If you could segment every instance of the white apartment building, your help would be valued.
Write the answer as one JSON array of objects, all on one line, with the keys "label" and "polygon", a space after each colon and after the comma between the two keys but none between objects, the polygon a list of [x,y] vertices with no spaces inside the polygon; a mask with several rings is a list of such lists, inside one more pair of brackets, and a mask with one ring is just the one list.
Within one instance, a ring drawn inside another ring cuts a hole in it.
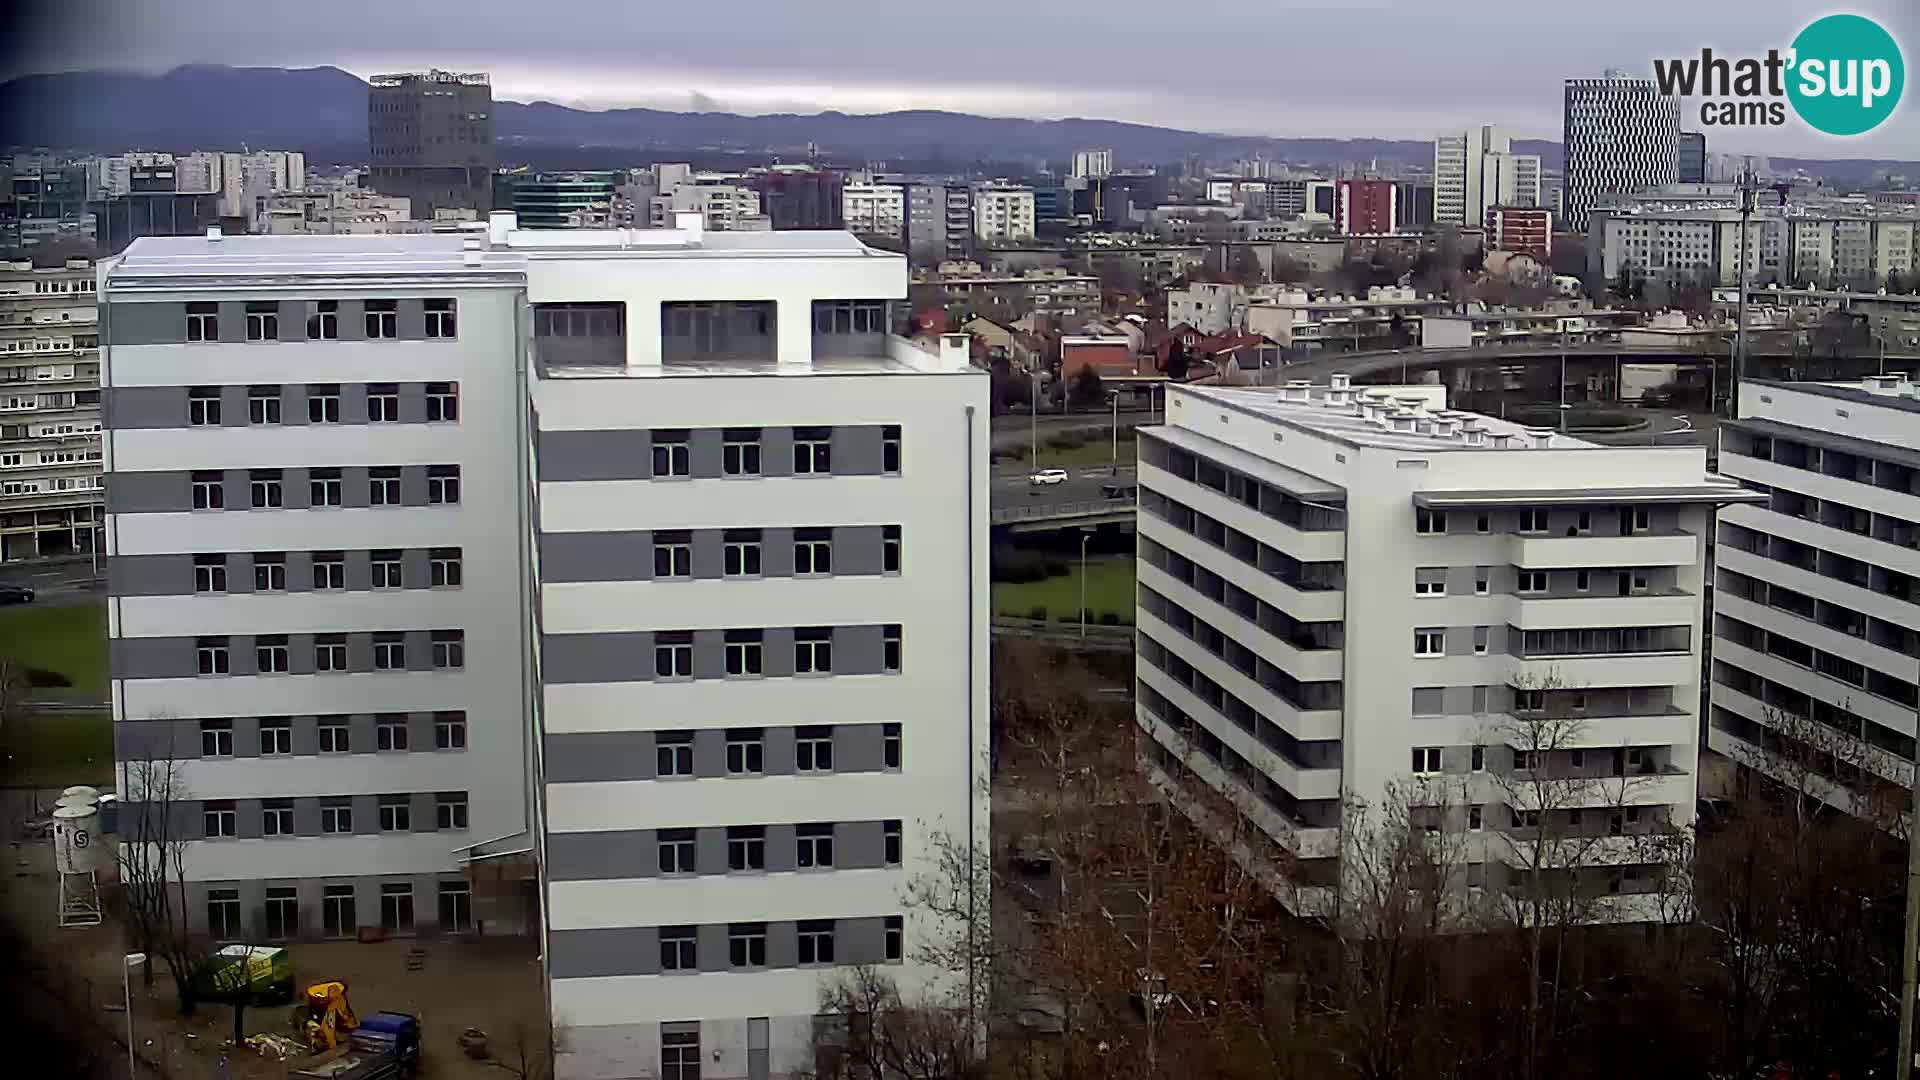
[{"label": "white apartment building", "polygon": [[1113,173],[1113,151],[1109,148],[1077,149],[1073,155],[1072,176],[1079,178],[1105,178]]},{"label": "white apartment building", "polygon": [[[1884,286],[1890,273],[1908,275],[1920,262],[1920,216],[1910,213],[1850,214],[1815,209],[1783,211],[1776,207],[1756,212],[1748,227],[1747,261],[1750,280],[1816,288],[1851,288],[1870,292]],[[1739,271],[1739,211],[1729,206],[1653,206],[1593,209],[1588,226],[1590,258],[1610,281],[1625,270],[1635,276],[1694,280],[1703,284],[1736,285]]]},{"label": "white apartment building", "polygon": [[37,269],[24,258],[0,268],[0,562],[92,552],[102,512],[102,469],[100,389],[94,266],[85,259],[69,259],[63,267]]},{"label": "white apartment building", "polygon": [[1167,290],[1167,326],[1174,327],[1184,323],[1203,334],[1212,335],[1241,327],[1245,320],[1248,297],[1245,287],[1231,283],[1193,282],[1182,288]]},{"label": "white apartment building", "polygon": [[712,231],[764,231],[770,228],[762,209],[760,194],[752,188],[711,178],[695,178],[680,181],[671,187],[661,187],[664,193],[649,198],[649,228],[672,228],[681,213],[697,212],[702,215],[703,228]]},{"label": "white apartment building", "polygon": [[[1590,886],[1607,917],[1651,917],[1636,895],[1655,885],[1633,838],[1692,821],[1699,722],[1704,551],[1715,505],[1755,496],[1709,476],[1701,447],[1608,447],[1445,408],[1442,387],[1355,388],[1338,375],[1326,388],[1295,381],[1281,390],[1173,387],[1164,426],[1140,432],[1138,723],[1153,739],[1144,761],[1153,779],[1181,790],[1202,782],[1233,799],[1272,840],[1301,860],[1280,897],[1300,910],[1326,911],[1337,882],[1344,798],[1378,805],[1397,784],[1419,805],[1451,788],[1448,812],[1430,826],[1466,833],[1467,879],[1491,901],[1513,886],[1541,835],[1590,837],[1586,865],[1542,867]],[[1566,784],[1543,811],[1535,780]],[[1544,746],[1527,737],[1549,722],[1557,737]]]},{"label": "white apartment building", "polygon": [[[691,212],[673,230],[523,231],[504,213],[464,239],[455,235],[138,240],[108,276],[116,715],[124,754],[161,735],[186,744],[194,817],[213,833],[188,855],[189,899],[221,936],[331,934],[352,923],[450,931],[485,915],[491,863],[536,862],[547,991],[562,1078],[764,1077],[810,1068],[819,990],[853,964],[879,965],[911,999],[952,986],[912,958],[918,940],[953,930],[904,905],[905,883],[936,868],[940,837],[986,842],[988,385],[956,335],[934,353],[889,333],[888,304],[906,295],[907,265],[840,232],[713,233]],[[279,565],[285,596],[255,589]]]},{"label": "white apartment building", "polygon": [[1635,190],[1678,182],[1679,124],[1679,98],[1662,95],[1651,80],[1609,71],[1602,79],[1567,79],[1564,85],[1564,131],[1565,161],[1561,218],[1571,230],[1585,231],[1588,224],[1588,210],[1602,194]]},{"label": "white apartment building", "polygon": [[906,191],[903,186],[894,184],[849,184],[842,187],[843,222],[846,229],[858,236],[870,236],[899,241],[905,239],[906,206]]},{"label": "white apartment building", "polygon": [[1850,811],[1881,815],[1906,809],[1914,745],[1917,671],[1920,659],[1920,396],[1906,375],[1889,375],[1852,383],[1741,383],[1738,420],[1723,421],[1719,470],[1761,493],[1759,504],[1728,508],[1720,519],[1716,556],[1710,748],[1747,767],[1776,772],[1798,755],[1769,753],[1783,736],[1789,746],[1819,732],[1810,751],[1856,767],[1860,774],[1845,781],[1823,767],[1815,793]]},{"label": "white apartment building", "polygon": [[972,207],[974,234],[980,241],[988,243],[1012,243],[1030,240],[1034,237],[1036,216],[1034,193],[1030,188],[988,184],[974,187]]},{"label": "white apartment building", "polygon": [[1535,207],[1541,205],[1541,163],[1538,155],[1513,154],[1510,136],[1494,125],[1439,135],[1434,141],[1435,223],[1467,227],[1481,224],[1488,209],[1497,206]]}]

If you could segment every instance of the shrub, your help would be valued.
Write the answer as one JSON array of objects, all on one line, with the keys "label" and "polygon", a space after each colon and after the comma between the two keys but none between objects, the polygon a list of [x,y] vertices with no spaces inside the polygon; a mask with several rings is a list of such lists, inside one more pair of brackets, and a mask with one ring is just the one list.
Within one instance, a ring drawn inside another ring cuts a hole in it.
[{"label": "shrub", "polygon": [[38,668],[29,667],[25,669],[25,678],[28,686],[35,689],[54,688],[66,688],[74,685],[67,676],[59,672]]},{"label": "shrub", "polygon": [[1028,617],[1031,621],[1044,622],[1048,619],[1048,609],[1042,605],[1036,605],[1029,610]]},{"label": "shrub", "polygon": [[1100,624],[1108,626],[1118,626],[1122,624],[1119,615],[1113,612],[1105,612],[1100,617]]}]

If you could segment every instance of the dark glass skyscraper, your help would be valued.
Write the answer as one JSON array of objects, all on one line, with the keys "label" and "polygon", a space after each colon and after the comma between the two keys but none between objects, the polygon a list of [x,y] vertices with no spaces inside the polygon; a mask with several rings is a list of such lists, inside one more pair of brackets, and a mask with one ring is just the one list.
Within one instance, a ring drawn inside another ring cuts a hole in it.
[{"label": "dark glass skyscraper", "polygon": [[411,198],[413,218],[430,219],[438,209],[461,208],[488,211],[492,206],[491,175],[495,162],[491,92],[486,73],[431,72],[376,75],[370,80],[368,111],[372,186],[378,193]]}]

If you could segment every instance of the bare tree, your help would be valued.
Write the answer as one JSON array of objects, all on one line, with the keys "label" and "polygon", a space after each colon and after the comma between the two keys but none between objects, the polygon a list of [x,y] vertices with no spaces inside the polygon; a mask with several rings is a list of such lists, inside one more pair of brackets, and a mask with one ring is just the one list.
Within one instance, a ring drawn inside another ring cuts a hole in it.
[{"label": "bare tree", "polygon": [[985,1075],[985,1064],[979,1052],[980,1042],[965,1013],[942,1001],[908,1004],[891,978],[869,966],[860,966],[835,978],[822,988],[815,1029],[813,1077],[817,1080],[958,1080]]},{"label": "bare tree", "polygon": [[[121,843],[118,855],[120,886],[119,909],[135,948],[163,961],[174,983],[181,1012],[191,1014],[196,1006],[199,990],[196,978],[210,956],[204,937],[193,930],[186,904],[184,857],[188,840],[189,790],[173,745],[139,744],[122,763],[126,796],[121,817]],[[143,976],[151,985],[153,964],[149,963]]]}]

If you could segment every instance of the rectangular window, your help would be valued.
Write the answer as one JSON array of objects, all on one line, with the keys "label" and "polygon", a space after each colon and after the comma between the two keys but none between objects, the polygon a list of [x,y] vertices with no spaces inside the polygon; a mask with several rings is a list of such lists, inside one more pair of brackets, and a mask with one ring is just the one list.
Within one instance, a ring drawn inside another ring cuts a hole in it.
[{"label": "rectangular window", "polygon": [[1575,574],[1575,591],[1583,593],[1589,591],[1591,582],[1590,577],[1590,572],[1586,570],[1578,570]]},{"label": "rectangular window", "polygon": [[883,723],[882,728],[883,768],[896,771],[902,767],[902,732],[900,723]]},{"label": "rectangular window", "polygon": [[291,745],[292,721],[290,717],[262,717],[259,722],[259,751],[261,756],[286,756],[292,753]]},{"label": "rectangular window", "polygon": [[889,819],[883,822],[883,862],[889,866],[900,866],[903,860],[903,828],[901,819]]},{"label": "rectangular window", "polygon": [[227,569],[225,556],[221,554],[196,554],[194,558],[194,585],[196,593],[225,593],[227,589]]},{"label": "rectangular window", "polygon": [[210,936],[217,941],[237,938],[243,935],[241,919],[241,903],[238,890],[226,889],[210,889],[207,894],[208,930]]},{"label": "rectangular window", "polygon": [[221,415],[221,391],[219,387],[190,387],[188,403],[188,421],[191,426],[220,426],[222,422]]},{"label": "rectangular window", "polygon": [[691,535],[682,531],[657,531],[653,535],[654,579],[691,578]]},{"label": "rectangular window", "polygon": [[367,414],[370,423],[394,423],[399,421],[400,417],[398,391],[397,385],[392,383],[374,383],[367,386]]},{"label": "rectangular window", "polygon": [[399,589],[403,587],[402,553],[395,549],[374,550],[370,554],[371,587],[375,589]]},{"label": "rectangular window", "polygon": [[1441,772],[1441,747],[1414,747],[1412,751],[1412,772],[1416,774],[1432,774]]},{"label": "rectangular window", "polygon": [[257,469],[250,471],[249,478],[250,506],[255,509],[278,508],[283,506],[282,470],[274,469]]},{"label": "rectangular window", "polygon": [[315,507],[338,507],[343,505],[343,480],[341,470],[336,468],[314,468],[309,471],[310,497],[310,506]]},{"label": "rectangular window", "polygon": [[455,300],[448,298],[431,298],[424,301],[425,313],[425,334],[430,339],[453,339],[456,335],[456,317]]},{"label": "rectangular window", "polygon": [[279,425],[282,421],[282,401],[279,386],[251,386],[248,390],[248,424],[253,425]]},{"label": "rectangular window", "polygon": [[403,832],[411,830],[411,796],[404,794],[378,796],[378,819],[380,832]]},{"label": "rectangular window", "polygon": [[1431,535],[1444,534],[1446,530],[1446,516],[1444,511],[1436,511],[1424,509],[1416,509],[1416,533],[1423,535]]},{"label": "rectangular window", "polygon": [[1518,572],[1517,590],[1521,595],[1540,594],[1548,592],[1549,582],[1547,571],[1531,570],[1523,570]]},{"label": "rectangular window", "polygon": [[405,714],[378,714],[375,721],[376,749],[382,752],[403,752],[409,749],[409,736],[408,719]]},{"label": "rectangular window", "polygon": [[1592,529],[1591,520],[1591,513],[1585,510],[1577,512],[1574,532],[1578,535],[1589,535]]},{"label": "rectangular window", "polygon": [[228,838],[237,836],[237,812],[232,800],[209,800],[203,804],[203,819],[204,835],[208,838]]},{"label": "rectangular window", "polygon": [[852,301],[816,301],[813,306],[814,331],[821,334],[886,333],[888,329],[887,305],[885,301],[856,300]]},{"label": "rectangular window", "polygon": [[1474,745],[1471,752],[1471,770],[1475,772],[1485,771],[1485,747],[1481,745]]},{"label": "rectangular window", "polygon": [[1485,513],[1480,513],[1476,517],[1475,531],[1480,534],[1486,534],[1490,532],[1490,515]]},{"label": "rectangular window", "polygon": [[765,828],[761,826],[732,826],[727,829],[728,866],[730,870],[740,872],[765,870]]},{"label": "rectangular window", "polygon": [[882,428],[882,473],[890,475],[897,475],[901,473],[902,454],[901,428],[895,425],[889,425]]},{"label": "rectangular window", "polygon": [[463,830],[468,828],[468,793],[463,792],[441,792],[436,794],[436,825],[439,830]]},{"label": "rectangular window", "polygon": [[694,773],[694,737],[692,731],[664,731],[656,734],[656,775],[660,778],[691,777]]},{"label": "rectangular window", "polygon": [[794,429],[793,458],[793,475],[825,475],[831,473],[831,429],[822,427],[800,427]]},{"label": "rectangular window", "polygon": [[348,799],[342,798],[336,801],[323,801],[320,810],[321,833],[326,834],[352,834],[353,828],[351,805]]},{"label": "rectangular window", "polygon": [[729,729],[726,734],[726,750],[727,770],[730,775],[761,775],[764,771],[764,734],[761,728]]},{"label": "rectangular window", "polygon": [[430,550],[430,585],[435,588],[456,588],[462,585],[462,548],[435,548]]},{"label": "rectangular window", "polygon": [[689,433],[684,429],[656,429],[651,432],[652,460],[652,474],[655,478],[690,477],[690,454]]},{"label": "rectangular window", "polygon": [[285,836],[294,836],[294,811],[291,799],[267,799],[262,802],[262,835],[266,837]]},{"label": "rectangular window", "polygon": [[460,503],[460,467],[456,465],[434,465],[428,467],[427,486],[428,503],[435,505],[454,505]]},{"label": "rectangular window", "polygon": [[353,885],[328,885],[323,887],[323,933],[330,938],[345,938],[354,936],[358,929]]},{"label": "rectangular window", "polygon": [[794,558],[795,574],[799,576],[824,575],[832,573],[832,530],[825,528],[795,529]]},{"label": "rectangular window", "polygon": [[344,590],[345,553],[341,551],[317,551],[312,554],[312,586],[315,591]]},{"label": "rectangular window", "polygon": [[374,634],[373,657],[375,670],[388,671],[405,671],[406,665],[404,634],[397,632],[383,632]]},{"label": "rectangular window", "polygon": [[1470,831],[1480,831],[1483,826],[1483,811],[1481,806],[1475,805],[1468,808],[1468,827]]},{"label": "rectangular window", "polygon": [[729,963],[732,968],[763,968],[766,964],[766,927],[764,923],[734,923],[728,927]]},{"label": "rectangular window", "polygon": [[729,476],[757,476],[762,474],[761,456],[762,452],[760,428],[743,429],[725,429],[723,433],[723,455],[722,462],[723,474]]},{"label": "rectangular window", "polygon": [[324,634],[315,636],[315,667],[317,672],[326,673],[334,673],[345,672],[348,668],[348,648],[344,634]]},{"label": "rectangular window", "polygon": [[662,829],[657,832],[657,852],[659,873],[663,875],[684,875],[697,873],[696,854],[696,843],[694,829]]},{"label": "rectangular window", "polygon": [[197,672],[201,675],[226,675],[230,673],[229,643],[227,637],[200,637],[196,641]]},{"label": "rectangular window", "polygon": [[693,636],[691,631],[659,631],[654,634],[655,664],[656,677],[663,679],[684,679],[692,677]]},{"label": "rectangular window", "polygon": [[804,726],[796,729],[795,752],[795,766],[797,772],[828,772],[833,770],[833,747],[832,728],[828,726]]},{"label": "rectangular window", "polygon": [[832,673],[832,632],[830,628],[815,627],[795,629],[794,672],[799,675]]},{"label": "rectangular window", "polygon": [[426,418],[429,423],[453,423],[458,421],[459,415],[458,393],[457,384],[449,382],[426,383]]},{"label": "rectangular window", "polygon": [[1545,533],[1548,528],[1548,513],[1542,509],[1528,509],[1520,511],[1519,520],[1519,532],[1523,534],[1538,534]]},{"label": "rectangular window", "polygon": [[1419,657],[1435,657],[1442,656],[1445,650],[1444,637],[1445,633],[1443,629],[1416,629],[1414,633],[1414,656]]},{"label": "rectangular window", "polygon": [[752,677],[761,675],[763,671],[763,636],[760,630],[730,630],[725,632],[725,662],[727,674],[733,677]]},{"label": "rectangular window", "polygon": [[431,655],[433,668],[445,670],[456,670],[464,668],[464,632],[460,630],[436,630],[431,633]]},{"label": "rectangular window", "polygon": [[[659,935],[661,968],[666,971],[692,971],[697,969],[697,941],[696,928],[691,926],[660,927]],[[697,1076],[697,1059],[694,1067],[696,1071],[692,1075]]]},{"label": "rectangular window", "polygon": [[213,342],[219,340],[218,321],[218,304],[213,302],[192,302],[187,304],[187,315],[186,336],[188,342]]},{"label": "rectangular window", "polygon": [[442,932],[457,933],[467,933],[472,931],[472,897],[471,888],[466,881],[442,881],[437,883],[439,928]]},{"label": "rectangular window", "polygon": [[798,923],[798,963],[803,966],[812,965],[828,965],[834,963],[835,945],[835,923],[831,920],[805,920]]},{"label": "rectangular window", "polygon": [[396,339],[398,335],[398,300],[366,300],[364,308],[365,337],[369,339]]},{"label": "rectangular window", "polygon": [[796,866],[802,869],[825,869],[833,867],[833,825],[829,823],[799,824],[795,828],[797,845]]},{"label": "rectangular window", "polygon": [[1651,522],[1650,511],[1643,507],[1632,508],[1629,514],[1629,533],[1647,533],[1651,528]]},{"label": "rectangular window", "polygon": [[381,883],[381,926],[389,932],[410,932],[414,925],[414,904],[413,887],[411,883]]},{"label": "rectangular window", "polygon": [[886,624],[883,628],[882,642],[883,648],[883,669],[886,673],[897,674],[902,671],[903,661],[903,637],[901,624]]},{"label": "rectangular window", "polygon": [[1446,567],[1423,567],[1415,569],[1414,596],[1439,596],[1445,594],[1446,584]]},{"label": "rectangular window", "polygon": [[315,310],[307,319],[307,337],[311,340],[335,340],[339,337],[338,320],[338,301],[332,300],[314,302]]},{"label": "rectangular window", "polygon": [[902,559],[901,540],[901,527],[897,525],[883,526],[882,573],[895,574],[901,572]]},{"label": "rectangular window", "polygon": [[216,509],[224,509],[224,477],[220,471],[197,471],[192,474],[192,507],[197,510]]},{"label": "rectangular window", "polygon": [[1474,655],[1485,655],[1489,652],[1490,636],[1490,627],[1480,626],[1474,628]]},{"label": "rectangular window", "polygon": [[314,384],[307,387],[308,418],[310,424],[339,424],[341,419],[340,388],[339,384]]},{"label": "rectangular window", "polygon": [[661,1080],[701,1080],[701,1050],[697,1025],[689,1025],[694,1030],[663,1030],[661,1038]]},{"label": "rectangular window", "polygon": [[756,529],[732,529],[723,532],[723,575],[730,577],[758,577],[762,571],[761,531]]},{"label": "rectangular window", "polygon": [[347,753],[351,751],[350,726],[347,716],[322,716],[317,718],[317,727],[319,752],[324,754]]},{"label": "rectangular window", "polygon": [[232,723],[231,719],[210,719],[200,721],[201,737],[201,757],[230,757],[234,755]]},{"label": "rectangular window", "polygon": [[458,711],[444,711],[436,713],[434,718],[435,732],[435,749],[440,750],[464,750],[468,744],[468,726],[466,713]]}]

